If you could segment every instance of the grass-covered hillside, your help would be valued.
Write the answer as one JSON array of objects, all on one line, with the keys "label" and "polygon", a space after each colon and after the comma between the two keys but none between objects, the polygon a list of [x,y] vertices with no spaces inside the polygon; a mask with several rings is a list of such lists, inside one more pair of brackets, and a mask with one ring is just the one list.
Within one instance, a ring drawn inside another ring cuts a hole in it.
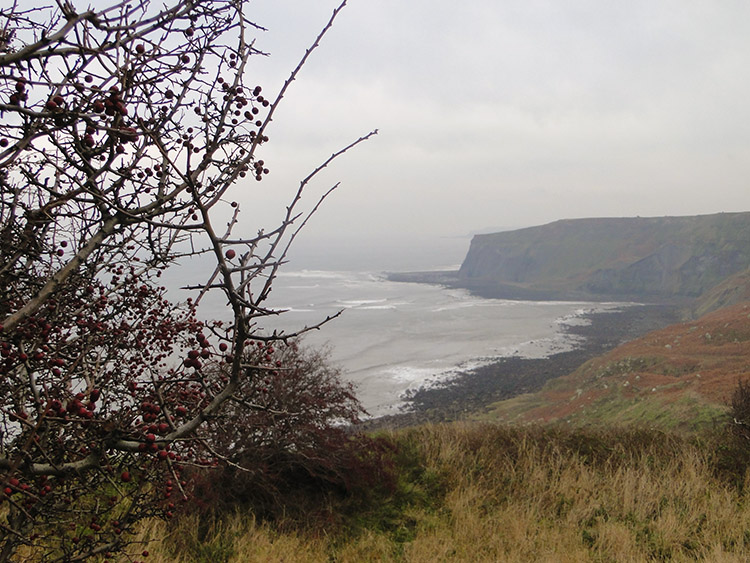
[{"label": "grass-covered hillside", "polygon": [[750,378],[750,303],[745,302],[704,315],[696,320],[671,326],[651,333],[618,347],[603,356],[590,360],[570,375],[549,381],[540,392],[523,395],[491,405],[479,418],[516,423],[562,421],[575,424],[613,424],[634,423],[665,429],[696,429],[723,423],[732,392],[740,379]]},{"label": "grass-covered hillside", "polygon": [[701,295],[699,299],[693,304],[693,316],[698,317],[715,310],[745,301],[750,301],[750,268],[731,276]]},{"label": "grass-covered hillside", "polygon": [[460,423],[446,426],[422,426],[387,435],[394,447],[391,459],[396,480],[392,489],[373,487],[368,494],[347,496],[331,492],[318,498],[317,509],[303,513],[295,510],[293,493],[285,499],[292,504],[287,515],[262,523],[246,510],[223,517],[214,526],[189,515],[167,526],[159,523],[144,531],[144,540],[153,537],[166,539],[145,546],[151,562],[293,562],[434,561],[581,562],[696,561],[737,562],[750,560],[750,505],[747,501],[743,466],[748,454],[732,445],[731,435],[723,433],[689,437],[652,430],[564,429],[558,426],[511,427],[476,423]]}]

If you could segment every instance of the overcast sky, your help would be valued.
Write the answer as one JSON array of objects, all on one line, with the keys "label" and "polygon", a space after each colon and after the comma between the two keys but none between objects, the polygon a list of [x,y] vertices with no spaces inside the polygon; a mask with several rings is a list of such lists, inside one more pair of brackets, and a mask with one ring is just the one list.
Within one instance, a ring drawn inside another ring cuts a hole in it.
[{"label": "overcast sky", "polygon": [[[316,189],[341,180],[342,185],[309,228],[310,237],[337,232],[353,237],[398,233],[405,235],[450,236],[499,227],[527,226],[574,217],[685,215],[750,210],[750,4],[744,0],[466,0],[351,0],[288,95],[272,125],[263,155],[271,170],[262,191],[254,183],[243,193],[258,211],[272,208],[310,169],[336,149],[377,127],[379,135],[339,160]],[[267,93],[274,93],[339,2],[328,0],[254,0],[250,16],[270,31],[258,36],[257,45],[272,56],[256,59],[250,67]]]}]

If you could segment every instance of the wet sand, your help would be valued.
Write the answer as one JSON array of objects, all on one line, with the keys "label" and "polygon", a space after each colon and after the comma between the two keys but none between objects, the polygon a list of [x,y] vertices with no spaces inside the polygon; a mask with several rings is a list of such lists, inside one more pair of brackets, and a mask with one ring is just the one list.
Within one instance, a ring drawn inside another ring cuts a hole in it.
[{"label": "wet sand", "polygon": [[548,380],[571,373],[589,359],[603,354],[621,344],[639,337],[649,332],[681,321],[682,306],[674,304],[648,304],[628,307],[614,312],[599,312],[585,315],[591,324],[566,326],[568,332],[585,338],[578,349],[557,353],[543,359],[526,359],[518,357],[508,357],[491,364],[462,373],[441,386],[416,390],[407,398],[410,412],[382,417],[368,421],[363,425],[368,429],[402,427],[427,422],[439,422],[457,420],[492,403],[521,394],[539,390]]}]

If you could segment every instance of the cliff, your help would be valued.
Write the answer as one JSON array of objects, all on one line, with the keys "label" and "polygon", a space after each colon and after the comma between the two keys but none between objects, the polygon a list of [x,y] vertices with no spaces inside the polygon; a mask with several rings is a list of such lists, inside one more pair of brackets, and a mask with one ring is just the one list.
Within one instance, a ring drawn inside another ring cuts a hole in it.
[{"label": "cliff", "polygon": [[606,218],[563,220],[541,226],[505,232],[475,236],[458,274],[458,284],[488,296],[515,298],[553,297],[558,298],[631,298],[660,300],[666,298],[695,298],[750,266],[750,213],[723,213],[712,215],[684,217],[632,218]]}]

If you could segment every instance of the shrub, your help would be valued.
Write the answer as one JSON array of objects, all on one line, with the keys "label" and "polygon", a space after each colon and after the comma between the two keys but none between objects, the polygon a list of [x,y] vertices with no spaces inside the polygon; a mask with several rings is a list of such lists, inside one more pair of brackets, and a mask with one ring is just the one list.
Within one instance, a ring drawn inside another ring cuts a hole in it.
[{"label": "shrub", "polygon": [[364,412],[350,385],[342,381],[339,370],[332,366],[324,352],[301,347],[296,340],[287,344],[279,343],[273,350],[259,342],[246,353],[247,365],[260,366],[259,357],[272,353],[278,358],[272,367],[247,378],[226,415],[209,423],[205,437],[215,455],[222,460],[219,468],[193,472],[191,478],[195,503],[204,513],[215,515],[227,514],[239,509],[251,509],[256,517],[267,518],[295,515],[310,519],[310,510],[325,515],[327,502],[352,494],[367,495],[374,491],[391,489],[395,480],[389,460],[393,446],[384,438],[372,438],[357,432],[355,426]]}]

